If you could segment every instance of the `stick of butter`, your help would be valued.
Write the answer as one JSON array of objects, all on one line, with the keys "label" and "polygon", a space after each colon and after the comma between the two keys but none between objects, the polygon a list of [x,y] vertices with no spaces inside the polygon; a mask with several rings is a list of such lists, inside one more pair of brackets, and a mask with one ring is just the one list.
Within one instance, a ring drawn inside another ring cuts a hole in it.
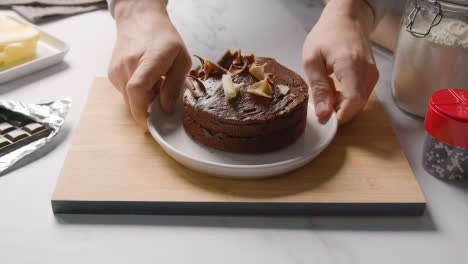
[{"label": "stick of butter", "polygon": [[36,52],[37,42],[40,37],[38,30],[27,24],[19,22],[5,15],[0,15],[0,67],[15,63],[35,56]]}]

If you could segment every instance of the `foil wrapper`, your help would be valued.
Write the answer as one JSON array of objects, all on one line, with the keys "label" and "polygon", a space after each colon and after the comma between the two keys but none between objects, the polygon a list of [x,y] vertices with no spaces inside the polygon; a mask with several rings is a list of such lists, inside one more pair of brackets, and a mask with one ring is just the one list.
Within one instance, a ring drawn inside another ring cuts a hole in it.
[{"label": "foil wrapper", "polygon": [[18,161],[26,156],[42,147],[54,138],[60,130],[65,120],[65,118],[71,107],[72,98],[66,98],[61,100],[51,102],[43,104],[26,104],[16,101],[4,100],[0,100],[0,107],[4,111],[11,111],[20,113],[29,118],[48,127],[52,132],[46,137],[39,139],[28,144],[0,157],[0,173],[10,167]]}]

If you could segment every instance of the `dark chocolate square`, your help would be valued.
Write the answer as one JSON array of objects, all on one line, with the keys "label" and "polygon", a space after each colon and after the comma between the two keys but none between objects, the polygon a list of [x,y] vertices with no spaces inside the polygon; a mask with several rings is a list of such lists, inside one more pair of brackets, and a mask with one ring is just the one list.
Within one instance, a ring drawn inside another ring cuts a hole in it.
[{"label": "dark chocolate square", "polygon": [[45,126],[41,124],[37,123],[31,123],[21,128],[25,131],[32,135],[46,128],[45,127]]},{"label": "dark chocolate square", "polygon": [[24,130],[20,129],[16,129],[4,135],[4,137],[13,142],[16,142],[20,140],[29,136]]},{"label": "dark chocolate square", "polygon": [[6,146],[12,144],[5,138],[0,136],[0,148],[2,148]]},{"label": "dark chocolate square", "polygon": [[4,122],[0,124],[0,134],[4,134],[11,131],[15,129],[15,127],[9,123],[5,122]]}]

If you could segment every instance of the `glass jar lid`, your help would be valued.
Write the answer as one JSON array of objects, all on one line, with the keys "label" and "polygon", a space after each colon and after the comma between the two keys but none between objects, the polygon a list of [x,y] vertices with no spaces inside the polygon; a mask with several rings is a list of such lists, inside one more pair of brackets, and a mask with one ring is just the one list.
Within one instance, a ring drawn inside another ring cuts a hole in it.
[{"label": "glass jar lid", "polygon": [[426,131],[435,138],[446,143],[457,146],[468,148],[468,90],[460,89],[444,89],[438,91],[433,94],[430,100],[424,124]]},{"label": "glass jar lid", "polygon": [[[429,35],[433,27],[439,25],[444,16],[444,10],[456,10],[459,12],[466,13],[468,16],[468,0],[415,0],[413,8],[408,16],[408,23],[406,26],[406,31],[418,38],[423,38]],[[415,29],[414,26],[418,18],[418,16],[422,11],[428,14],[432,14],[430,21],[425,29]]]}]

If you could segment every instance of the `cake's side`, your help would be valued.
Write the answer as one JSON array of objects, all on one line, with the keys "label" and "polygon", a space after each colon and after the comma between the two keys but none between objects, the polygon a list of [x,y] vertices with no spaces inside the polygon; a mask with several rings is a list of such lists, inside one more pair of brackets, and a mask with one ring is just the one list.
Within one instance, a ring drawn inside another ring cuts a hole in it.
[{"label": "cake's side", "polygon": [[213,118],[209,115],[207,115],[200,111],[194,109],[192,105],[188,104],[184,104],[184,116],[187,116],[191,119],[196,120],[204,126],[207,129],[214,132],[226,133],[232,136],[256,136],[268,133],[272,133],[276,131],[283,130],[298,123],[300,121],[304,119],[307,113],[307,103],[303,102],[294,109],[293,111],[271,120],[265,119],[261,121],[253,123],[237,123],[225,122],[221,119]]},{"label": "cake's side", "polygon": [[208,129],[198,122],[187,115],[184,115],[183,121],[184,127],[191,137],[203,144],[223,151],[243,153],[251,153],[266,152],[276,150],[286,146],[295,141],[304,131],[306,123],[306,119],[304,119],[295,124],[284,129],[259,135],[251,136],[234,136],[221,132],[215,132]]}]

